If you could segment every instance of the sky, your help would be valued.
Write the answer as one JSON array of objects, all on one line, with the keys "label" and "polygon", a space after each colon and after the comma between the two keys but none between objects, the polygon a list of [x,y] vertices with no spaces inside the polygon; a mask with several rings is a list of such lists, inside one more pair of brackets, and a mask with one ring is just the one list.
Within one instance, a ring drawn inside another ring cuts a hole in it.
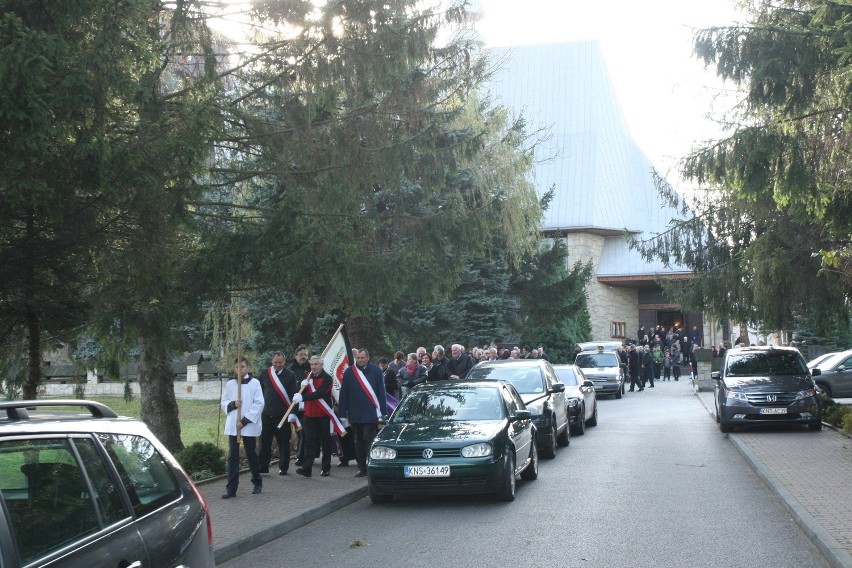
[{"label": "sky", "polygon": [[475,27],[488,46],[494,47],[590,39],[598,39],[632,137],[658,170],[669,178],[670,182],[677,183],[677,162],[697,143],[720,136],[721,130],[709,116],[720,117],[726,104],[716,97],[726,86],[692,54],[692,41],[695,30],[747,21],[747,17],[736,9],[735,0],[611,0],[604,2],[589,0],[473,0],[482,18]]}]

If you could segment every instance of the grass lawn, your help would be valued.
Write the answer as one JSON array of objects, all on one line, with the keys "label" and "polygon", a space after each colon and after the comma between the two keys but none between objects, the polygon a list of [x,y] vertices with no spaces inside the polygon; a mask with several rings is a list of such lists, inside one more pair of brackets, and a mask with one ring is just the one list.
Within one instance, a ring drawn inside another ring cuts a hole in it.
[{"label": "grass lawn", "polygon": [[[187,446],[195,442],[212,442],[227,452],[227,438],[223,433],[225,416],[221,411],[218,400],[195,400],[177,399],[181,430],[181,437],[184,445]],[[111,408],[119,415],[139,418],[141,402],[138,395],[128,404],[123,397],[104,397],[91,399],[102,403]]]}]

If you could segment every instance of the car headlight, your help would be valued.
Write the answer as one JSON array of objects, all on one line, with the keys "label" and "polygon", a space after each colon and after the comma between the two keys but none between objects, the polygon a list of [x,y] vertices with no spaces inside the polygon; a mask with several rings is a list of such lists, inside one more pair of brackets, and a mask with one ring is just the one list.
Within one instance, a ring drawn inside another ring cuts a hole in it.
[{"label": "car headlight", "polygon": [[382,446],[376,446],[371,449],[370,454],[371,459],[382,460],[388,460],[395,459],[397,454],[395,449]]},{"label": "car headlight", "polygon": [[462,448],[460,456],[468,458],[484,457],[492,455],[492,446],[488,443],[478,443]]},{"label": "car headlight", "polygon": [[727,398],[739,400],[743,401],[748,402],[748,399],[745,393],[729,390],[725,393]]},{"label": "car headlight", "polygon": [[575,409],[579,407],[581,403],[579,398],[573,398],[573,397],[567,400],[569,408]]},{"label": "car headlight", "polygon": [[803,390],[796,393],[795,401],[802,400],[807,398],[816,396],[816,391],[813,387],[809,389]]},{"label": "car headlight", "polygon": [[533,403],[526,405],[526,409],[530,411],[533,416],[538,415],[542,415],[544,411],[544,401],[536,403]]}]

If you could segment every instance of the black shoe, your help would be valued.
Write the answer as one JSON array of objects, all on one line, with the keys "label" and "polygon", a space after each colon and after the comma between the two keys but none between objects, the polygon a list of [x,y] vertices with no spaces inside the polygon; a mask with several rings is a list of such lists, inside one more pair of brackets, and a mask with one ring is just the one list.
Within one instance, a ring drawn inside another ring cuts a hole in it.
[{"label": "black shoe", "polygon": [[645,390],[644,388],[641,388],[637,390],[639,391],[637,392],[641,392]]},{"label": "black shoe", "polygon": [[227,492],[220,497],[223,499],[228,499],[236,497],[236,494],[234,493]]},{"label": "black shoe", "polygon": [[278,474],[279,476],[283,476],[288,475],[288,472],[285,470],[279,470]]},{"label": "black shoe", "polygon": [[259,473],[263,474],[267,474],[269,473],[269,469],[267,468],[261,468],[259,472]]},{"label": "black shoe", "polygon": [[634,389],[632,388],[627,391],[629,392],[634,392]]},{"label": "black shoe", "polygon": [[326,477],[330,476],[330,470],[322,470],[319,476]]},{"label": "black shoe", "polygon": [[301,467],[303,464],[301,460],[296,460],[295,463],[296,467]]},{"label": "black shoe", "polygon": [[361,470],[360,470],[353,476],[356,477],[364,477],[368,474],[365,471]]},{"label": "black shoe", "polygon": [[310,477],[312,476],[311,472],[308,471],[301,467],[297,467],[295,471],[297,474],[306,477]]},{"label": "black shoe", "polygon": [[251,493],[254,495],[261,494],[262,490],[262,486],[255,486],[252,491]]},{"label": "black shoe", "polygon": [[338,467],[348,467],[349,465],[349,460],[341,460],[338,465]]}]

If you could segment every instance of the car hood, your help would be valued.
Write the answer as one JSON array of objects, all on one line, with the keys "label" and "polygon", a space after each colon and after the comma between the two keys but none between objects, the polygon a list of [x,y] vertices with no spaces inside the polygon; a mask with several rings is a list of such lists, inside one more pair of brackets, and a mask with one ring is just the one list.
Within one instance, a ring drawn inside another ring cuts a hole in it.
[{"label": "car hood", "polygon": [[566,386],[565,391],[565,396],[568,398],[583,398],[584,396],[583,392],[581,391],[579,386]]},{"label": "car hood", "polygon": [[540,403],[548,398],[548,393],[529,393],[527,394],[521,394],[521,397],[525,405]]},{"label": "car hood", "polygon": [[779,375],[769,377],[765,376],[735,377],[725,377],[725,383],[727,387],[742,391],[759,392],[791,392],[798,391],[813,387],[813,381],[809,375]]},{"label": "car hood", "polygon": [[506,420],[481,421],[436,421],[413,423],[392,423],[384,427],[377,436],[376,441],[386,443],[416,444],[426,442],[466,442],[491,439],[498,435],[505,426]]}]

